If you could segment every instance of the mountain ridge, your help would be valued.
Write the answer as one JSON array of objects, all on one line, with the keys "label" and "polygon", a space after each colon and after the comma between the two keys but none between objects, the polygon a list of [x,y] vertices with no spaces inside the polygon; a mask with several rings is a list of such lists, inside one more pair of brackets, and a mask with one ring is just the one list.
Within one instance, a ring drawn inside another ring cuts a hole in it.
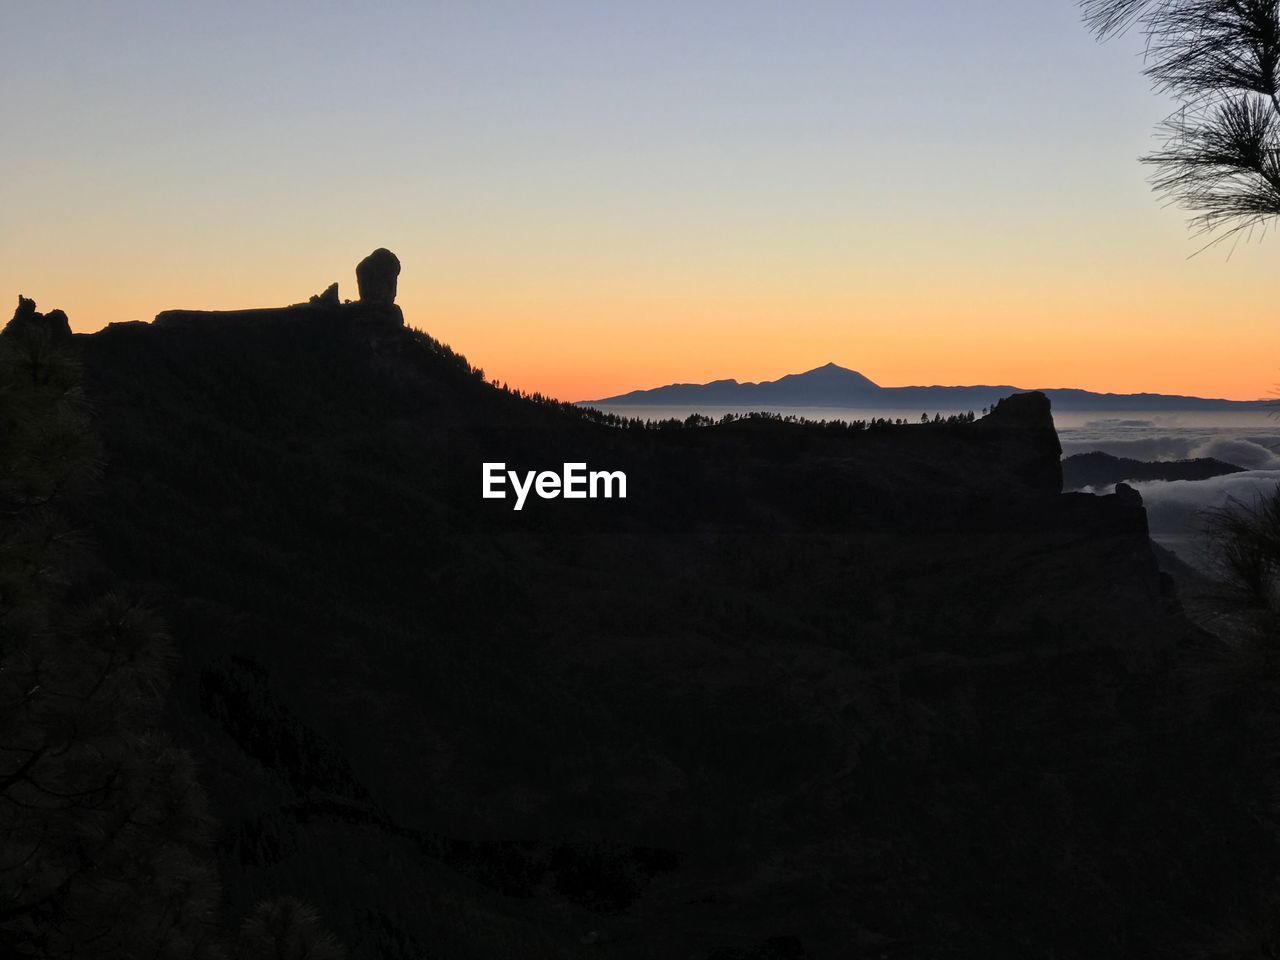
[{"label": "mountain ridge", "polygon": [[1103,487],[1121,482],[1162,481],[1197,481],[1244,472],[1246,468],[1211,457],[1151,462],[1114,456],[1098,450],[1066,457],[1063,461],[1064,489],[1069,490]]},{"label": "mountain ridge", "polygon": [[1159,410],[1164,409],[1195,410],[1255,409],[1271,400],[1234,400],[1148,392],[1132,393],[1095,392],[1076,388],[1026,388],[1009,385],[912,385],[896,387],[883,387],[857,371],[830,362],[800,373],[788,374],[771,381],[743,382],[730,378],[700,384],[673,383],[658,387],[635,390],[609,397],[578,401],[579,405],[598,406],[702,404],[708,406],[737,406],[762,403],[785,407],[908,407],[953,408],[988,407],[1012,393],[1041,392],[1050,398],[1056,410],[1121,409]]}]

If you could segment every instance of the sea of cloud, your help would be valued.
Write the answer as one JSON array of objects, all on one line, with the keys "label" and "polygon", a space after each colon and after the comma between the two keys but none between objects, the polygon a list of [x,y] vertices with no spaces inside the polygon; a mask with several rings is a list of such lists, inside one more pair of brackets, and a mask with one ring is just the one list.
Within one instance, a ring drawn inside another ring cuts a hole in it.
[{"label": "sea of cloud", "polygon": [[1088,420],[1077,426],[1060,424],[1059,433],[1065,456],[1098,450],[1117,456],[1152,461],[1212,457],[1250,469],[1280,468],[1280,419],[1263,414],[1238,423],[1216,423],[1202,416],[1192,421],[1173,417],[1162,420],[1126,419],[1117,418]]},{"label": "sea of cloud", "polygon": [[[1249,503],[1275,491],[1280,481],[1280,418],[1266,414],[1242,420],[1216,421],[1209,417],[1140,419],[1132,417],[1096,418],[1076,425],[1060,424],[1059,433],[1065,455],[1095,451],[1147,461],[1161,461],[1211,457],[1245,468],[1243,472],[1200,481],[1155,481],[1130,484],[1143,496],[1153,538],[1194,564],[1203,561],[1201,535],[1205,511],[1235,502]],[[1105,495],[1114,491],[1111,486],[1086,491]]]}]

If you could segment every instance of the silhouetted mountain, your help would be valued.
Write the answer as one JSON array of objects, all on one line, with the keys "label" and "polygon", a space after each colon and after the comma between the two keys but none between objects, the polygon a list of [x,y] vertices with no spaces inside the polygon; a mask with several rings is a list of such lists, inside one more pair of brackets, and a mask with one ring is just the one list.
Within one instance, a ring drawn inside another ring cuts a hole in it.
[{"label": "silhouetted mountain", "polygon": [[1147,462],[1113,456],[1102,452],[1092,452],[1069,456],[1062,461],[1064,489],[1077,490],[1088,486],[1101,487],[1124,481],[1181,480],[1197,481],[1234,473],[1244,472],[1244,468],[1212,458],[1197,458],[1188,460]]},{"label": "silhouetted mountain", "polygon": [[[288,310],[195,315],[76,336],[106,464],[97,496],[77,513],[107,567],[166,617],[177,652],[168,726],[195,758],[220,828],[218,854],[228,916],[244,916],[266,895],[309,901],[357,958],[1000,957],[1119,958],[1205,955],[1223,930],[1257,932],[1274,919],[1276,844],[1262,811],[1274,796],[1269,731],[1257,729],[1252,698],[1198,681],[1213,641],[1186,620],[1152,553],[1141,499],[1124,485],[1110,497],[1061,493],[1061,451],[1044,395],[1015,395],[978,422],[837,428],[760,418],[646,428],[498,389],[442,344],[332,295]],[[628,474],[627,500],[531,501],[522,512],[479,495],[483,461],[529,470],[575,461]],[[840,388],[858,381],[835,369],[821,375]]]},{"label": "silhouetted mountain", "polygon": [[[701,407],[757,407],[762,409],[800,407],[842,407],[876,409],[963,410],[988,408],[1003,398],[1026,390],[1011,386],[927,386],[881,387],[857,372],[830,363],[805,373],[788,375],[774,381],[743,383],[731,379],[702,384],[674,384],[581,403],[585,405],[615,406],[638,405]],[[1265,401],[1233,401],[1151,393],[1129,394],[1096,393],[1075,389],[1041,389],[1057,410],[1211,410],[1260,408]]]},{"label": "silhouetted mountain", "polygon": [[805,373],[789,375],[768,383],[740,383],[735,380],[720,380],[705,384],[674,384],[653,390],[637,391],[596,403],[636,403],[733,405],[834,406],[845,405],[850,398],[876,394],[881,389],[860,374],[832,363]]}]

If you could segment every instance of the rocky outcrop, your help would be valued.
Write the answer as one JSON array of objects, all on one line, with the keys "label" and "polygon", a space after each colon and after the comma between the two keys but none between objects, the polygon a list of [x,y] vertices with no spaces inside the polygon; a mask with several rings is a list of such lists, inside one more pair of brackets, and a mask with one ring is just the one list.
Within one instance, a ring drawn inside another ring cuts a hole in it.
[{"label": "rocky outcrop", "polygon": [[334,319],[370,327],[403,326],[403,313],[394,302],[400,263],[395,255],[384,248],[379,248],[359,263],[356,269],[360,300],[341,302],[338,283],[331,284],[320,294],[311,296],[307,302],[281,307],[234,310],[168,310],[155,315],[155,325],[162,327],[182,327],[207,323],[311,322]]},{"label": "rocky outcrop", "polygon": [[336,308],[341,306],[339,294],[339,285],[335,282],[327,288],[320,294],[311,297],[309,303],[313,306],[318,306],[330,308]]},{"label": "rocky outcrop", "polygon": [[18,299],[18,306],[14,315],[4,329],[3,335],[35,336],[55,341],[70,340],[71,332],[67,315],[61,310],[53,310],[44,315],[37,311],[35,302],[20,295]]},{"label": "rocky outcrop", "polygon": [[380,247],[360,262],[356,268],[356,274],[360,301],[364,303],[380,304],[388,306],[394,304],[397,290],[397,282],[401,269],[400,261],[392,252]]},{"label": "rocky outcrop", "polygon": [[989,414],[974,424],[976,430],[1017,439],[1016,443],[1001,445],[995,448],[1007,469],[1034,489],[1046,493],[1059,493],[1062,489],[1061,445],[1053,422],[1050,399],[1042,392],[1027,392],[1013,395],[1000,401]]}]

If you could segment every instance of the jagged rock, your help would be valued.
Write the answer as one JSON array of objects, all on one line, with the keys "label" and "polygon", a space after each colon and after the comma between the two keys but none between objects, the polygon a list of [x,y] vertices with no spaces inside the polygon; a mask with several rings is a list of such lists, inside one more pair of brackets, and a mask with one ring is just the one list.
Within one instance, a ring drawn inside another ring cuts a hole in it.
[{"label": "jagged rock", "polygon": [[1122,503],[1141,507],[1143,503],[1140,493],[1127,483],[1123,482],[1118,482],[1115,488],[1115,495],[1119,498]]},{"label": "jagged rock", "polygon": [[19,295],[17,308],[13,317],[4,329],[3,334],[33,334],[46,336],[53,341],[68,340],[73,335],[65,312],[56,309],[44,314],[38,312],[34,301]]},{"label": "jagged rock", "polygon": [[397,288],[397,279],[401,269],[400,261],[392,252],[384,248],[379,248],[361,261],[356,268],[356,273],[360,302],[389,305],[394,304]]},{"label": "jagged rock", "polygon": [[341,306],[339,294],[339,285],[335,282],[328,287],[320,294],[312,296],[309,301],[309,305],[330,308],[335,308]]},{"label": "jagged rock", "polygon": [[19,295],[18,300],[18,305],[13,316],[5,329],[8,332],[17,332],[31,327],[37,323],[39,315],[36,310],[36,305],[34,301]]}]

